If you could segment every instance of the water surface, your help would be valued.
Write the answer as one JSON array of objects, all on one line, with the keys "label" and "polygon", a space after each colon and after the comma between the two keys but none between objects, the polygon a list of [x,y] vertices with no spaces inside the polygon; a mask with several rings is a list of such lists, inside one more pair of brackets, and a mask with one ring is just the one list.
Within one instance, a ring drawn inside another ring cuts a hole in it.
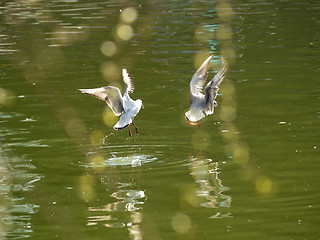
[{"label": "water surface", "polygon": [[[319,215],[319,104],[319,4],[312,1],[221,1],[216,3],[203,1],[147,1],[134,3],[122,1],[76,1],[4,1],[0,6],[0,239],[226,239],[315,239],[319,237],[318,223]],[[197,66],[209,53],[214,55],[210,77],[219,69],[221,56],[225,57],[229,64],[227,79],[223,82],[218,100],[220,109],[200,123],[200,128],[187,126],[184,115],[189,105],[189,82]],[[122,66],[126,67],[136,83],[132,99],[142,98],[145,107],[135,119],[140,134],[129,137],[127,129],[115,132],[112,127],[116,120],[103,102],[80,93],[77,89],[110,85],[123,86],[120,76]]]}]

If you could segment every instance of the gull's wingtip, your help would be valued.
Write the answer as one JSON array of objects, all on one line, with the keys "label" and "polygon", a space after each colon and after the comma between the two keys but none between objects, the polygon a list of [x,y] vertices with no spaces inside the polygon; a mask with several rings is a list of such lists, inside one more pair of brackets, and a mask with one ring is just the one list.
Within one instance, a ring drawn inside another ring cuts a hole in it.
[{"label": "gull's wingtip", "polygon": [[211,64],[211,60],[212,60],[214,55],[212,53],[211,55],[207,57],[207,58],[202,64],[200,68],[207,67],[205,68],[209,68],[210,64]]},{"label": "gull's wingtip", "polygon": [[204,63],[208,63],[212,60],[214,55],[212,53],[211,55],[207,57],[207,58],[204,62]]},{"label": "gull's wingtip", "polygon": [[91,94],[90,90],[92,89],[78,89],[81,93],[86,94]]},{"label": "gull's wingtip", "polygon": [[132,80],[128,73],[126,68],[123,68],[122,71],[123,80],[126,85],[125,91],[129,91],[127,92],[132,93],[134,90],[134,85]]},{"label": "gull's wingtip", "polygon": [[202,63],[198,69],[197,71],[203,71],[204,69],[206,72],[209,67],[211,63],[211,61],[214,55],[212,54],[206,58]]}]

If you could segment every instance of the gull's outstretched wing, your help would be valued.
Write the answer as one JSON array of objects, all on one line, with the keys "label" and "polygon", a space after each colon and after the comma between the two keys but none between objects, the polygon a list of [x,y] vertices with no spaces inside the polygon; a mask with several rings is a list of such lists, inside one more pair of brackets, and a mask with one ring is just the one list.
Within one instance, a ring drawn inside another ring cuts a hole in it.
[{"label": "gull's outstretched wing", "polygon": [[119,116],[124,110],[122,97],[119,89],[115,87],[111,86],[106,86],[108,87],[104,87],[89,89],[78,89],[84,94],[86,94],[91,95],[106,102],[108,105],[112,110],[116,116]]},{"label": "gull's outstretched wing", "polygon": [[202,90],[204,85],[207,78],[207,76],[208,70],[210,66],[211,60],[213,57],[213,55],[211,55],[205,60],[199,68],[194,74],[191,80],[190,85],[190,98],[191,102],[193,102],[195,98],[202,96]]},{"label": "gull's outstretched wing", "polygon": [[125,86],[123,94],[127,93],[125,92],[132,93],[134,92],[134,86],[133,81],[130,77],[126,69],[122,69],[122,72],[123,80],[125,84]]},{"label": "gull's outstretched wing", "polygon": [[222,58],[222,67],[219,71],[207,85],[206,84],[205,91],[205,104],[204,109],[205,107],[205,113],[208,115],[212,114],[214,111],[214,100],[216,99],[219,88],[219,86],[225,77],[225,73],[227,68],[226,65],[224,58]]},{"label": "gull's outstretched wing", "polygon": [[219,86],[225,77],[225,73],[227,69],[227,65],[225,60],[222,56],[221,63],[222,61],[222,66],[218,73],[215,75],[211,81],[214,86],[219,87]]}]

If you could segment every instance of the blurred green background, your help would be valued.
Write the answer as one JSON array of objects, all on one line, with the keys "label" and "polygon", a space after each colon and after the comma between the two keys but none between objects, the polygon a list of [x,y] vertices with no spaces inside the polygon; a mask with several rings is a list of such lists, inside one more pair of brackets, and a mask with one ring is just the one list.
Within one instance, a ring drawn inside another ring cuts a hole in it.
[{"label": "blurred green background", "polygon": [[[315,1],[290,0],[284,1],[173,1],[21,0],[0,2],[0,239],[222,239],[319,239],[319,170],[320,165],[319,144],[319,74],[320,4]],[[228,61],[229,68],[217,99],[220,109],[200,123],[200,128],[187,126],[184,115],[189,106],[189,82],[195,70],[209,54],[215,54],[209,78],[219,69],[222,55]],[[117,119],[103,102],[80,93],[77,88],[91,88],[111,85],[124,88],[120,72],[124,66],[134,79],[135,91],[130,97],[143,99],[144,107],[135,119],[141,135],[129,137],[127,129],[118,132],[111,129]]]}]

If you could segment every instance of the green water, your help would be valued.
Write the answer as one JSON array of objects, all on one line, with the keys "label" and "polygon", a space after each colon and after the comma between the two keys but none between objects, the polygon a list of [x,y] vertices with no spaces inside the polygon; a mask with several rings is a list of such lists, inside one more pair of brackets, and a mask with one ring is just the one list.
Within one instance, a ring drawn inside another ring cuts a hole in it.
[{"label": "green water", "polygon": [[[217,3],[209,1],[170,1],[106,2],[89,0],[85,1],[4,1],[0,5],[0,239],[264,239],[318,239],[320,235],[319,224],[320,203],[319,180],[320,157],[319,152],[319,49],[320,5],[314,1],[221,1]],[[214,54],[212,77],[219,67],[221,55],[229,62],[227,78],[222,84],[217,100],[220,106],[213,115],[206,117],[200,124],[200,128],[188,126],[183,116],[189,106],[189,83],[198,63],[206,57],[200,53]],[[131,95],[133,99],[141,98],[145,106],[135,119],[140,134],[129,137],[128,130],[115,131],[111,128],[116,121],[102,101],[81,94],[77,88],[90,88],[110,85],[124,86],[119,76],[122,67],[127,68],[135,83],[135,92]],[[105,41],[111,41],[117,51],[104,51],[102,46]]]}]

